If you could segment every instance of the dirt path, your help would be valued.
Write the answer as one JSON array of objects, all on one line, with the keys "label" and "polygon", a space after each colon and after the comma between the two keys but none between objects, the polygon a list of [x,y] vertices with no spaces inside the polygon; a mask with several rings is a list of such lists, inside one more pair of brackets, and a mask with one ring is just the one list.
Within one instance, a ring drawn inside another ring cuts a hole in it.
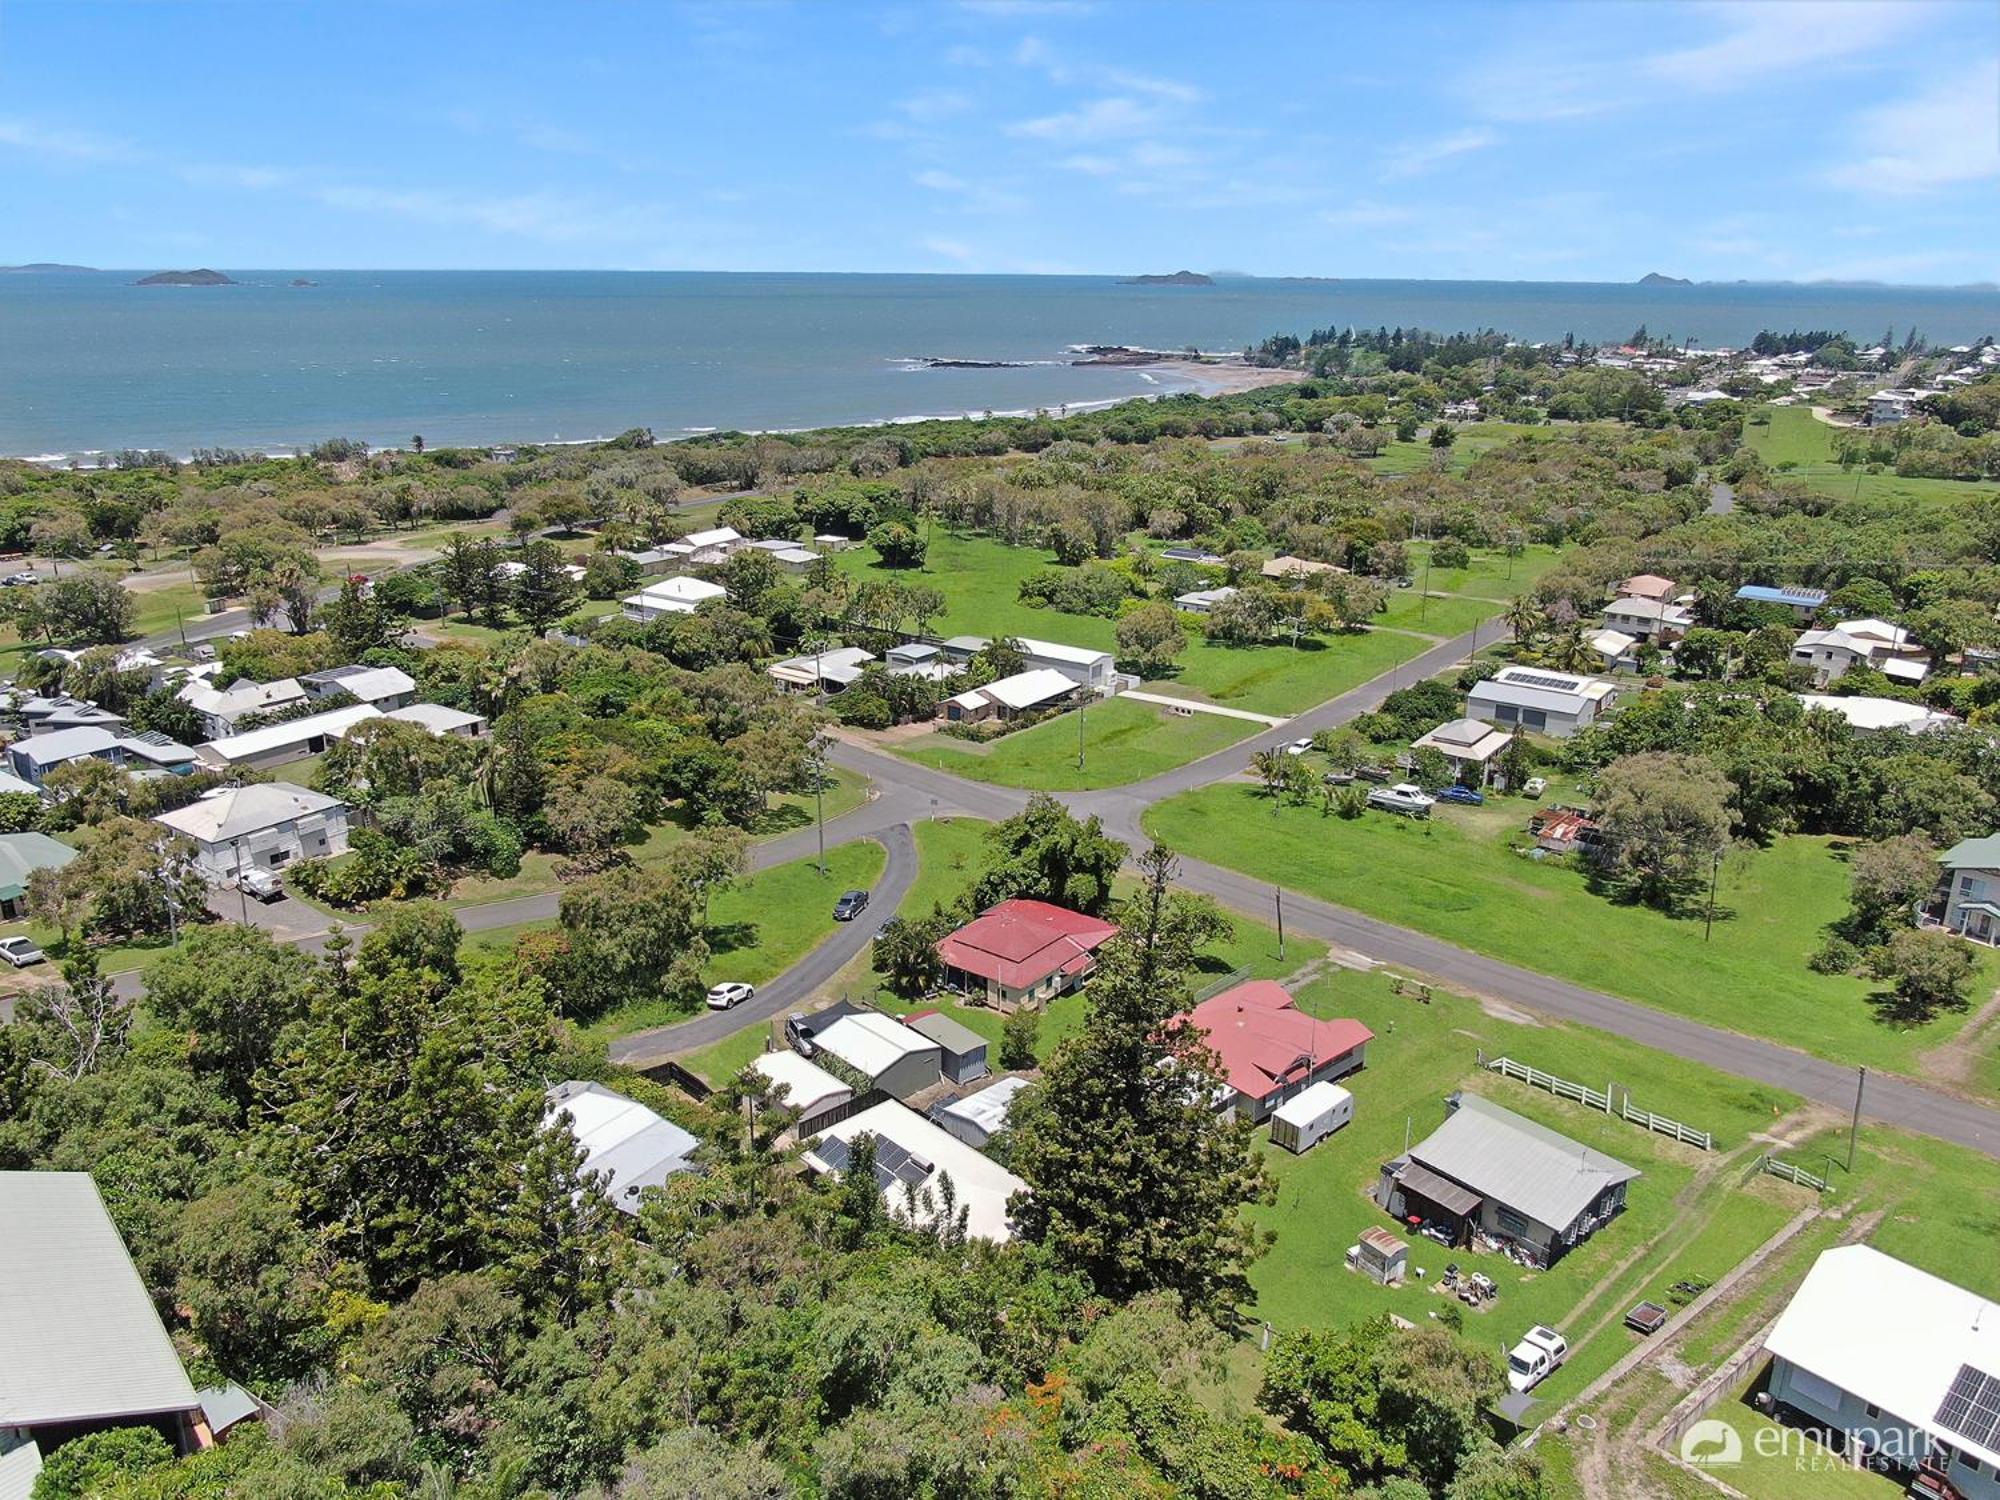
[{"label": "dirt path", "polygon": [[1919,1055],[1919,1075],[1934,1083],[1950,1087],[1964,1087],[1973,1083],[1973,1072],[1982,1051],[1982,1045],[2000,1021],[2000,988],[1996,990],[1950,1040]]}]

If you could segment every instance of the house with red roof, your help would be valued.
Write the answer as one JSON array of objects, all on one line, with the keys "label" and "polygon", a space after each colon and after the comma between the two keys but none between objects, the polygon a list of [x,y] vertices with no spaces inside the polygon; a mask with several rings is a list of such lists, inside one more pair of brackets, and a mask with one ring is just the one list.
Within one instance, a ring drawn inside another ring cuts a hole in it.
[{"label": "house with red roof", "polygon": [[1095,951],[1119,931],[1115,924],[1038,900],[1013,899],[999,903],[937,943],[947,985],[1002,1010],[1039,1005],[1079,984],[1096,966]]},{"label": "house with red roof", "polygon": [[1233,1097],[1229,1105],[1241,1116],[1257,1123],[1313,1083],[1339,1078],[1363,1066],[1372,1030],[1349,1018],[1317,1019],[1299,1010],[1291,994],[1275,981],[1253,980],[1233,987],[1204,1000],[1176,1020],[1207,1032],[1206,1045],[1220,1057],[1222,1075]]}]

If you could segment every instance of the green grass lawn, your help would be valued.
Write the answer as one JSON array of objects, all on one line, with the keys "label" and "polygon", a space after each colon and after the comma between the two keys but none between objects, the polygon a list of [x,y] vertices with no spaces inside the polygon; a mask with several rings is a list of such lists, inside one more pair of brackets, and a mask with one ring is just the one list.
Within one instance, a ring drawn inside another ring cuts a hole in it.
[{"label": "green grass lawn", "polygon": [[[173,951],[174,947],[168,935],[162,934],[157,937],[95,943],[88,946],[97,959],[100,974],[107,976],[129,972],[143,972]],[[64,957],[56,928],[39,921],[22,920],[0,923],[0,937],[27,936],[48,955],[48,963],[37,974],[37,978],[59,969]]]},{"label": "green grass lawn", "polygon": [[[1463,472],[1480,454],[1520,437],[1530,435],[1548,436],[1552,428],[1500,422],[1454,424],[1456,437],[1450,451],[1449,467],[1452,472]],[[1391,441],[1379,456],[1368,462],[1379,474],[1402,474],[1430,472],[1433,449],[1426,439],[1411,442]]]},{"label": "green grass lawn", "polygon": [[[1503,602],[1528,591],[1531,585],[1560,562],[1562,554],[1558,549],[1544,546],[1525,546],[1519,556],[1509,558],[1503,550],[1473,552],[1468,567],[1461,569],[1432,568],[1428,580],[1431,593],[1460,594]],[[1422,565],[1433,544],[1420,541],[1411,543],[1409,551],[1415,570],[1411,576],[1423,582]]]},{"label": "green grass lawn", "polygon": [[[455,882],[447,904],[456,907],[484,904],[561,889],[555,871],[565,856],[540,852],[524,854],[520,871],[512,877],[468,876]],[[773,797],[767,810],[754,821],[750,832],[754,841],[772,838],[812,825],[816,814],[812,794],[791,793]],[[824,792],[824,812],[829,822],[865,802],[869,783],[858,773],[828,766],[830,784]],[[629,851],[638,864],[656,864],[689,835],[690,825],[670,816],[679,809],[669,809],[670,819],[649,829],[645,839]]]},{"label": "green grass lawn", "polygon": [[1769,423],[1747,423],[1744,439],[1776,473],[1804,479],[1811,488],[1840,500],[1912,503],[1929,507],[2000,498],[2000,484],[1943,479],[1907,478],[1890,473],[1872,474],[1842,469],[1835,459],[1837,430],[1813,416],[1806,407],[1768,407]]},{"label": "green grass lawn", "polygon": [[[1299,647],[1278,643],[1247,647],[1212,644],[1194,635],[1170,672],[1146,684],[1147,688],[1265,714],[1288,716],[1344,691],[1425,650],[1425,643],[1405,636],[1365,632],[1307,641]],[[1111,620],[1029,607],[1016,597],[1020,580],[1053,565],[1052,555],[1040,549],[1008,546],[989,537],[938,531],[932,536],[927,566],[919,571],[881,569],[873,548],[862,546],[837,555],[837,566],[856,579],[884,576],[941,588],[950,603],[932,627],[938,635],[971,634],[989,638],[1021,636],[1107,650],[1115,649],[1115,624]],[[1476,619],[1499,613],[1464,601],[1433,598],[1423,605],[1412,591],[1397,591],[1389,612],[1377,622],[1446,636],[1469,628]],[[1461,577],[1478,580],[1505,569],[1506,558],[1480,556]],[[1430,583],[1433,594],[1448,590],[1448,574],[1436,573]],[[1538,548],[1545,567],[1556,554]],[[1525,575],[1526,557],[1515,563]]]},{"label": "green grass lawn", "polygon": [[[1357,1101],[1354,1122],[1302,1156],[1265,1145],[1277,1196],[1253,1216],[1278,1236],[1271,1252],[1251,1269],[1256,1316],[1278,1327],[1335,1326],[1391,1310],[1419,1322],[1448,1303],[1433,1287],[1448,1260],[1486,1273],[1502,1287],[1496,1303],[1463,1313],[1468,1337],[1498,1347],[1535,1321],[1561,1328],[1573,1342],[1573,1358],[1542,1390],[1557,1400],[1580,1389],[1633,1345],[1619,1321],[1632,1302],[1694,1269],[1713,1280],[1737,1262],[1808,1201],[1803,1190],[1763,1177],[1745,1187],[1741,1167],[1714,1172],[1715,1159],[1615,1119],[1476,1068],[1475,1049],[1503,1052],[1559,1075],[1594,1083],[1626,1082],[1637,1104],[1711,1128],[1726,1150],[1796,1104],[1794,1098],[1583,1028],[1502,1020],[1462,997],[1437,992],[1429,1005],[1393,994],[1386,977],[1336,969],[1299,992],[1300,1005],[1314,1015],[1358,1018],[1375,1032],[1366,1068],[1346,1081]],[[1503,1258],[1411,1240],[1410,1265],[1430,1274],[1390,1290],[1344,1269],[1344,1253],[1365,1226],[1394,1227],[1367,1195],[1383,1163],[1442,1122],[1444,1095],[1467,1086],[1639,1169],[1626,1212],[1545,1272],[1530,1272]]]},{"label": "green grass lawn", "polygon": [[1083,714],[1084,768],[1077,766],[1079,726],[1075,710],[983,745],[935,732],[893,746],[905,758],[977,780],[1030,789],[1069,790],[1119,785],[1149,777],[1221,749],[1258,731],[1256,722],[1205,714],[1178,717],[1162,706],[1117,698],[1088,708]]},{"label": "green grass lawn", "polygon": [[[1580,874],[1561,862],[1533,862],[1510,851],[1507,840],[1526,822],[1527,803],[1506,798],[1479,809],[1440,808],[1424,823],[1372,812],[1352,821],[1323,816],[1315,807],[1274,806],[1256,787],[1234,783],[1209,787],[1154,807],[1145,827],[1172,846],[1517,964],[1738,1031],[1764,1036],[1840,1061],[1915,1072],[1919,1053],[1953,1036],[1965,1018],[1948,1014],[1921,1028],[1899,1029],[1877,1020],[1866,981],[1809,972],[1804,959],[1820,942],[1824,925],[1845,911],[1847,878],[1837,847],[1827,839],[1799,837],[1732,854],[1723,865],[1714,938],[1704,941],[1703,924],[1613,902],[1590,892]],[[1983,998],[2000,977],[1993,959],[1984,955],[1973,993]]]}]

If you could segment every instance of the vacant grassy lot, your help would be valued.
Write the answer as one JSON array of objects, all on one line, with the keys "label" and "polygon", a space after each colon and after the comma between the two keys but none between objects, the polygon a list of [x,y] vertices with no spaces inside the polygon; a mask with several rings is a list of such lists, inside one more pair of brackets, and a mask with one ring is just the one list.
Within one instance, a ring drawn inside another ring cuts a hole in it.
[{"label": "vacant grassy lot", "polygon": [[[1299,992],[1300,1004],[1315,1015],[1356,1017],[1375,1032],[1366,1068],[1347,1081],[1358,1102],[1354,1122],[1301,1157],[1266,1145],[1277,1197],[1255,1217],[1278,1236],[1271,1252],[1251,1269],[1256,1315],[1278,1327],[1337,1326],[1390,1310],[1418,1322],[1450,1305],[1434,1288],[1447,1260],[1482,1271],[1502,1287],[1496,1303],[1463,1313],[1467,1336],[1494,1346],[1513,1341],[1532,1322],[1562,1328],[1575,1350],[1568,1365],[1541,1389],[1557,1400],[1585,1385],[1633,1344],[1619,1320],[1632,1303],[1690,1273],[1717,1279],[1808,1201],[1803,1191],[1764,1177],[1744,1185],[1743,1163],[1723,1159],[1797,1102],[1791,1098],[1583,1028],[1521,1023],[1496,1016],[1457,996],[1436,993],[1429,1005],[1393,994],[1386,977],[1336,969]],[[1413,1238],[1409,1264],[1429,1275],[1388,1290],[1344,1269],[1344,1253],[1365,1226],[1395,1227],[1367,1195],[1382,1164],[1442,1122],[1446,1094],[1471,1088],[1641,1170],[1625,1213],[1546,1272],[1529,1272],[1502,1257],[1448,1249]],[[1612,1080],[1628,1084],[1636,1103],[1715,1131],[1720,1150],[1708,1155],[1475,1067],[1479,1047],[1599,1087]]]},{"label": "vacant grassy lot", "polygon": [[[1455,439],[1449,451],[1449,468],[1454,472],[1463,472],[1482,453],[1522,436],[1549,436],[1551,428],[1499,422],[1454,424]],[[1418,441],[1389,443],[1379,457],[1368,461],[1378,473],[1397,474],[1429,472],[1433,464],[1433,451],[1427,437]]]},{"label": "vacant grassy lot", "polygon": [[1803,479],[1814,489],[1841,500],[1914,503],[1933,506],[2000,497],[2000,485],[1977,482],[1903,477],[1890,473],[1873,474],[1843,470],[1835,460],[1837,430],[1812,415],[1806,407],[1769,407],[1769,423],[1750,423],[1745,426],[1745,441],[1779,472]]},{"label": "vacant grassy lot", "polygon": [[[1439,808],[1428,821],[1416,822],[1374,812],[1352,821],[1323,816],[1317,809],[1275,805],[1252,786],[1235,783],[1210,787],[1157,806],[1146,817],[1147,829],[1173,846],[1514,963],[1729,1028],[1767,1037],[1841,1061],[1915,1072],[1919,1053],[1953,1036],[1965,1018],[1949,1014],[1921,1028],[1897,1029],[1877,1019],[1867,981],[1811,973],[1804,964],[1827,923],[1845,911],[1847,879],[1839,848],[1830,840],[1801,837],[1733,854],[1723,864],[1713,939],[1704,941],[1703,923],[1613,902],[1588,890],[1583,876],[1563,863],[1530,861],[1510,851],[1507,839],[1526,821],[1527,803],[1505,798],[1479,809]],[[1985,956],[1973,992],[1982,998],[1996,983],[1995,963]]]},{"label": "vacant grassy lot", "polygon": [[1072,790],[1119,785],[1149,777],[1223,748],[1258,731],[1256,722],[1199,713],[1183,718],[1158,705],[1115,698],[1083,711],[1084,767],[1078,768],[1079,719],[1075,710],[983,745],[935,732],[895,745],[896,752],[917,762],[981,781],[1038,790]]},{"label": "vacant grassy lot", "polygon": [[[1297,647],[1281,643],[1249,647],[1214,645],[1194,635],[1172,669],[1147,687],[1260,713],[1289,715],[1331,697],[1423,651],[1425,643],[1405,636],[1366,632],[1307,641]],[[1116,649],[1114,621],[1029,607],[1016,596],[1020,580],[1054,565],[1051,554],[1039,549],[1007,546],[991,538],[938,531],[933,535],[926,567],[920,571],[882,569],[872,548],[862,546],[836,556],[839,568],[857,578],[886,577],[925,582],[945,592],[948,609],[931,627],[938,635],[1023,636],[1106,650]],[[1498,609],[1433,598],[1424,606],[1411,591],[1398,591],[1381,624],[1445,635],[1470,628],[1473,620],[1498,613]],[[1481,558],[1465,576],[1483,576],[1490,560]],[[1433,594],[1444,588],[1440,573],[1432,579]]]}]

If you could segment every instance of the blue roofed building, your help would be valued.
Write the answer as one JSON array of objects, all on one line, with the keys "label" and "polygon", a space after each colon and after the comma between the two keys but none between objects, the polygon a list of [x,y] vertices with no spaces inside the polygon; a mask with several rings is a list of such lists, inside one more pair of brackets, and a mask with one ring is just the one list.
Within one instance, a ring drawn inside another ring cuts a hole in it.
[{"label": "blue roofed building", "polygon": [[1804,620],[1826,603],[1828,596],[1824,590],[1797,586],[1782,586],[1758,584],[1744,584],[1736,591],[1735,598],[1740,601],[1783,605],[1793,610],[1796,618]]}]

